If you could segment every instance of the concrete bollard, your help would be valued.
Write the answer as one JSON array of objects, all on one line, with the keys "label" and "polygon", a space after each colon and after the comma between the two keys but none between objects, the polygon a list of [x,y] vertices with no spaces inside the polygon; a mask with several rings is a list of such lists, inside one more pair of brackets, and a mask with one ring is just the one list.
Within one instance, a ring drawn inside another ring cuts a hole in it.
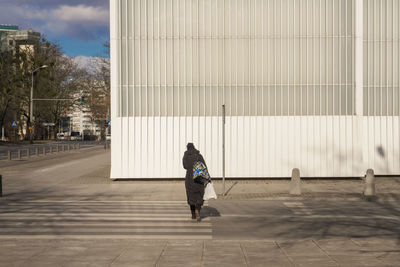
[{"label": "concrete bollard", "polygon": [[78,143],[78,149],[80,149],[80,143]]},{"label": "concrete bollard", "polygon": [[3,195],[2,190],[2,175],[0,175],[0,197],[4,196]]},{"label": "concrete bollard", "polygon": [[35,151],[35,155],[38,156],[39,156],[39,150],[36,146]]},{"label": "concrete bollard", "polygon": [[12,156],[11,151],[8,151],[8,160],[11,161],[12,160]]},{"label": "concrete bollard", "polygon": [[43,148],[43,155],[46,155],[47,154],[47,150],[45,146]]},{"label": "concrete bollard", "polygon": [[22,160],[22,151],[20,150],[18,150],[18,159],[21,160]]},{"label": "concrete bollard", "polygon": [[30,149],[28,147],[27,152],[27,157],[30,158],[31,157],[30,153]]},{"label": "concrete bollard", "polygon": [[372,169],[368,169],[366,175],[365,180],[365,184],[364,195],[367,196],[375,196],[375,181],[374,172]]},{"label": "concrete bollard", "polygon": [[293,195],[301,195],[301,182],[300,173],[299,169],[295,168],[292,170],[292,174],[290,186],[290,194]]},{"label": "concrete bollard", "polygon": [[58,144],[57,147],[57,148],[56,152],[59,153],[60,152],[60,148]]}]

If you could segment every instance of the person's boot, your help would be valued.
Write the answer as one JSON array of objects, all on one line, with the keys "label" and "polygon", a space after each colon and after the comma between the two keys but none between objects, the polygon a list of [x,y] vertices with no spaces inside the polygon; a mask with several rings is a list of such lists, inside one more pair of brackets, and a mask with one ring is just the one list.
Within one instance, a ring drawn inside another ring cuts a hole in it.
[{"label": "person's boot", "polygon": [[196,219],[196,215],[195,210],[191,210],[192,217],[191,217],[193,220]]},{"label": "person's boot", "polygon": [[200,212],[201,207],[196,207],[195,214],[197,221],[200,222],[201,221]]},{"label": "person's boot", "polygon": [[192,213],[192,218],[193,220],[196,219],[195,209],[195,205],[190,205],[191,215]]}]

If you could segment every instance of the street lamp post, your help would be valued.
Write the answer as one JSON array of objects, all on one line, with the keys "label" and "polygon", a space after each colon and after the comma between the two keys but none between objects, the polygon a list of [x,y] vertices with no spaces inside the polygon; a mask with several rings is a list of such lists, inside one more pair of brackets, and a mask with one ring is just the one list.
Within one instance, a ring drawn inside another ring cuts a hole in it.
[{"label": "street lamp post", "polygon": [[42,66],[35,69],[31,72],[31,81],[30,100],[30,114],[29,112],[30,120],[30,127],[33,127],[29,129],[30,131],[30,142],[32,145],[33,141],[33,137],[34,131],[33,125],[34,127],[33,109],[33,98],[34,80],[34,73],[41,69],[48,68],[47,64]]}]

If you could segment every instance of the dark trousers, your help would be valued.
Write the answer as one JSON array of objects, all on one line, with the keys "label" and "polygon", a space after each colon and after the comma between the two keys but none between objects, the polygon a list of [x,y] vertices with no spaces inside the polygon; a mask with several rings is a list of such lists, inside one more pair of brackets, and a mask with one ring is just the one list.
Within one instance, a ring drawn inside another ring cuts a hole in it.
[{"label": "dark trousers", "polygon": [[190,205],[190,209],[193,213],[195,210],[196,209],[200,210],[201,209],[201,205]]}]

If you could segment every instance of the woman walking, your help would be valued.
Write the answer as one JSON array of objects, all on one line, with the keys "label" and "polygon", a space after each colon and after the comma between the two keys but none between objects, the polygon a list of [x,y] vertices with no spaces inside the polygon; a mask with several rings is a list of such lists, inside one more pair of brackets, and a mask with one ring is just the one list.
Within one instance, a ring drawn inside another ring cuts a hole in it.
[{"label": "woman walking", "polygon": [[185,151],[183,158],[183,167],[187,170],[186,174],[185,183],[187,197],[187,201],[190,207],[191,212],[192,216],[192,219],[197,219],[197,221],[201,221],[200,215],[200,211],[203,204],[204,189],[204,185],[194,182],[193,175],[193,167],[194,163],[200,161],[206,166],[204,159],[200,152],[195,148],[193,143],[187,143],[187,151]]}]

